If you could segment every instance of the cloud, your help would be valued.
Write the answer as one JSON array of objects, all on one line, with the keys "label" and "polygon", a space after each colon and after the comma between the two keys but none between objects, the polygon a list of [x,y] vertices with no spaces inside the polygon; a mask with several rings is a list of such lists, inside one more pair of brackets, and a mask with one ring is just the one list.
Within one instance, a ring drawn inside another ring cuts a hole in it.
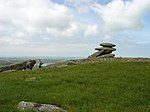
[{"label": "cloud", "polygon": [[89,25],[87,26],[86,24],[86,31],[84,33],[85,36],[93,36],[91,35],[95,34],[95,36],[99,34],[100,30],[99,32],[100,29],[98,25]]},{"label": "cloud", "polygon": [[[0,0],[0,33],[1,31],[0,38],[0,44],[6,45],[25,45],[41,43],[46,44],[52,39],[50,38],[59,38],[74,37],[83,35],[84,36],[92,35],[93,34],[87,33],[91,26],[92,29],[93,28],[94,24],[83,23],[79,21],[77,21],[74,10],[64,5],[55,3],[49,0],[16,0],[10,1]],[[94,36],[97,31],[92,31]],[[97,30],[96,27],[95,30]]]},{"label": "cloud", "polygon": [[[60,43],[56,44],[55,43],[53,44],[45,45],[44,47],[38,46],[34,47],[36,46],[27,46],[26,48],[23,46],[21,46],[17,48],[14,46],[11,47],[5,46],[0,47],[1,55],[2,57],[2,55],[7,56],[11,56],[9,55],[14,56],[50,56],[48,55],[59,57],[57,56],[65,57],[69,56],[74,57],[83,57],[83,56],[87,57],[87,55],[85,55],[88,51],[88,54],[90,54],[92,50],[93,50],[91,46],[95,47],[94,46],[93,44],[89,44],[79,43],[78,44],[74,43],[70,44],[69,43],[67,44],[65,43],[59,44]],[[79,52],[80,50],[80,54]]]},{"label": "cloud", "polygon": [[87,13],[90,9],[90,5],[98,1],[99,0],[65,0],[64,3],[65,5],[70,7],[75,8],[78,13]]},{"label": "cloud", "polygon": [[121,56],[128,57],[150,57],[149,48],[150,50],[150,42],[144,43],[139,43],[133,42],[126,40],[123,42],[116,42],[117,46],[116,47],[117,49],[115,53],[117,57],[121,57],[119,56],[123,57]]},{"label": "cloud", "polygon": [[120,31],[133,29],[134,30],[143,27],[143,18],[146,12],[148,12],[150,9],[150,0],[130,0],[126,1],[120,0],[113,0],[113,1],[105,5],[102,5],[97,3],[93,4],[92,9],[99,14],[99,16],[103,19],[104,23],[104,27],[105,31],[111,32],[112,31]]},{"label": "cloud", "polygon": [[[143,18],[146,12],[149,11],[150,1],[148,0],[125,0],[127,1],[119,0],[114,0],[104,5],[100,4],[99,0],[65,0],[64,3],[59,4],[53,0],[0,0],[0,45],[2,46],[0,49],[1,53],[6,54],[16,54],[22,53],[19,55],[26,53],[40,55],[40,53],[48,55],[75,55],[77,54],[86,55],[90,54],[95,51],[92,49],[102,41],[113,41],[113,34],[126,30],[137,29],[143,27]],[[146,37],[146,36],[144,41],[147,41]],[[128,37],[122,39],[129,39]],[[131,31],[130,35],[133,35]],[[137,33],[138,37],[140,35]]]}]

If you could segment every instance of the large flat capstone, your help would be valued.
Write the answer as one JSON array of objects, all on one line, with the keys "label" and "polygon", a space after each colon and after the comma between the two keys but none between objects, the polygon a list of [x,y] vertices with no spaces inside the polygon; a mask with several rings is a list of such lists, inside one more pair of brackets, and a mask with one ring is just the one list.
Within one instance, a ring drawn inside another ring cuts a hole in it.
[{"label": "large flat capstone", "polygon": [[100,46],[107,47],[115,47],[117,45],[110,43],[101,43]]}]

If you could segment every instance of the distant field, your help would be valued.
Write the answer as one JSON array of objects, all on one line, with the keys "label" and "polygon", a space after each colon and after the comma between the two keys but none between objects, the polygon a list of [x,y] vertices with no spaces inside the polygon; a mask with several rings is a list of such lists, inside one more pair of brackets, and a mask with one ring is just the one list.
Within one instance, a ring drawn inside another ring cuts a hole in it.
[{"label": "distant field", "polygon": [[27,101],[31,101],[35,102],[42,103],[54,104],[61,107],[69,112],[150,112],[150,63],[146,62],[103,62],[99,63],[96,63],[79,65],[75,65],[67,67],[46,69],[41,70],[25,71],[8,72],[4,73],[0,73],[0,112],[18,112],[17,108],[17,104],[22,100]]}]

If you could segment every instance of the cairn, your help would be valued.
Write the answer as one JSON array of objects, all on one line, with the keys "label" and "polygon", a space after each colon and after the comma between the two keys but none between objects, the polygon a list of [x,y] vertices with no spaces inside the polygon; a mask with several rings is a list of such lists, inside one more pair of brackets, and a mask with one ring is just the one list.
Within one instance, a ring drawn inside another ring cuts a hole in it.
[{"label": "cairn", "polygon": [[113,47],[117,46],[111,43],[102,43],[99,45],[103,47],[100,47],[94,49],[98,51],[90,56],[88,57],[91,58],[98,58],[96,57],[101,58],[111,58],[115,56],[115,54],[110,54],[117,49],[113,48]]}]

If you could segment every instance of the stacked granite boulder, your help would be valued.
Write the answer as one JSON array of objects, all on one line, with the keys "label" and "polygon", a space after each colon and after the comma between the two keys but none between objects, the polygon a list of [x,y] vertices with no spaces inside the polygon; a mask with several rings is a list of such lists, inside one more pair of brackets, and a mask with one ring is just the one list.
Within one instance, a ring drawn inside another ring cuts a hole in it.
[{"label": "stacked granite boulder", "polygon": [[90,56],[88,57],[91,58],[98,58],[96,57],[105,58],[110,58],[115,56],[115,54],[110,54],[117,49],[114,48],[115,46],[117,46],[111,43],[102,43],[99,45],[103,47],[100,47],[94,49],[98,51]]}]

